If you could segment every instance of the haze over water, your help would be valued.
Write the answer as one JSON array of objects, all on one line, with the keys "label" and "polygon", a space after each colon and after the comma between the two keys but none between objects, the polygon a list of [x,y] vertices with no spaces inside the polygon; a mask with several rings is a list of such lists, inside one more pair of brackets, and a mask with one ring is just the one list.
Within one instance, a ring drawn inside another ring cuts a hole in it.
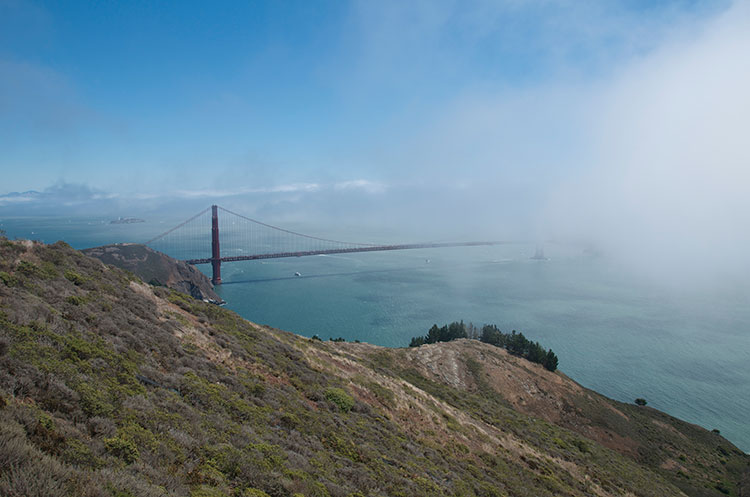
[{"label": "haze over water", "polygon": [[[406,346],[413,336],[424,334],[431,325],[461,320],[479,325],[492,322],[505,331],[516,330],[554,350],[560,358],[560,370],[586,387],[627,403],[641,396],[656,408],[709,429],[719,429],[723,435],[747,452],[750,448],[750,424],[745,413],[750,412],[750,310],[747,286],[712,294],[689,288],[677,289],[643,282],[605,256],[594,256],[577,245],[549,243],[544,246],[547,261],[530,260],[536,246],[528,244],[304,257],[300,258],[226,263],[222,267],[224,284],[217,289],[229,308],[252,321],[309,336],[317,334],[323,339],[340,337],[393,347]],[[105,219],[38,218],[34,219],[5,219],[0,222],[9,235],[52,242],[62,238],[77,248],[127,240],[142,241],[167,224],[109,225]],[[210,266],[198,266],[208,274]]]}]

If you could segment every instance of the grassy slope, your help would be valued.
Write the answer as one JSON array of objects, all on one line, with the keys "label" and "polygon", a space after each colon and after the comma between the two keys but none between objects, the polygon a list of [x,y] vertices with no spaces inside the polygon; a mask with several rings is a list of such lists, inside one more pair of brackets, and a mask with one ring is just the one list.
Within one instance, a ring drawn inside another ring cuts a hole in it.
[{"label": "grassy slope", "polygon": [[[249,323],[233,313],[162,288],[148,287],[131,275],[88,258],[60,243],[50,246],[0,240],[0,495],[150,496],[155,495],[228,496],[339,496],[382,495],[407,496],[684,495],[679,486],[689,495],[739,495],[737,485],[749,459],[720,437],[687,427],[656,411],[620,406],[634,422],[616,430],[636,433],[639,447],[654,448],[634,457],[607,448],[568,428],[519,412],[494,386],[483,362],[467,352],[461,359],[473,378],[472,388],[455,388],[415,368],[405,349],[383,349],[366,345],[321,343]],[[593,423],[614,424],[593,404],[585,402],[576,408]],[[673,453],[685,456],[678,471],[660,468]],[[681,436],[667,435],[651,418],[668,425],[679,424]]]}]

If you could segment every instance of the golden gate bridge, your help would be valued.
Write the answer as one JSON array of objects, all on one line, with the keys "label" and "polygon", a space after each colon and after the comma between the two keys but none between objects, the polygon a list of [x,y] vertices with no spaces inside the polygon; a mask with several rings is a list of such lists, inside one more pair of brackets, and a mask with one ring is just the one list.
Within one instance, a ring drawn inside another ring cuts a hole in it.
[{"label": "golden gate bridge", "polygon": [[247,217],[216,205],[212,205],[187,220],[144,243],[154,249],[191,264],[212,264],[212,282],[216,285],[221,284],[221,262],[227,262],[320,255],[432,248],[481,246],[501,245],[507,241],[434,242],[383,245],[340,241],[300,233],[275,226]]}]

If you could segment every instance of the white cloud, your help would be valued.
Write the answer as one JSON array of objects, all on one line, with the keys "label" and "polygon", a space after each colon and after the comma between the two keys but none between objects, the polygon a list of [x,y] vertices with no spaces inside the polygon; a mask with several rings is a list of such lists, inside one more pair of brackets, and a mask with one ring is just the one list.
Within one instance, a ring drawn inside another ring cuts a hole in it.
[{"label": "white cloud", "polygon": [[386,184],[360,179],[333,183],[299,182],[267,186],[230,188],[226,189],[217,188],[182,190],[178,190],[165,194],[135,194],[147,198],[155,198],[169,196],[188,199],[201,198],[217,198],[257,194],[273,194],[324,193],[332,191],[359,190],[374,194],[383,192],[387,189]]},{"label": "white cloud", "polygon": [[4,196],[0,197],[0,206],[30,202],[37,200],[36,196],[30,195],[21,195],[17,196]]},{"label": "white cloud", "polygon": [[301,192],[314,192],[321,189],[321,185],[317,183],[292,183],[294,184],[279,185],[265,188],[251,189],[248,193],[278,193]]},{"label": "white cloud", "polygon": [[333,186],[335,190],[361,190],[371,194],[377,194],[385,192],[387,188],[385,184],[362,179],[352,180],[335,183]]},{"label": "white cloud", "polygon": [[[233,196],[257,193],[261,194],[268,193],[286,193],[309,192],[315,192],[321,189],[321,185],[314,183],[291,183],[271,186],[267,187],[248,187],[229,189],[209,189],[177,190],[165,196],[174,196],[180,198],[208,198],[212,197],[216,198]],[[166,195],[164,193],[157,195],[162,197]]]},{"label": "white cloud", "polygon": [[730,10],[706,25],[699,35],[690,37],[676,32],[675,40],[625,68],[613,83],[590,102],[593,118],[588,130],[590,170],[560,190],[551,208],[553,229],[558,232],[593,238],[638,269],[658,277],[701,278],[701,282],[745,277],[750,269],[746,252],[750,239],[747,228],[750,224],[750,147],[747,134],[750,122],[750,2],[737,2]]}]

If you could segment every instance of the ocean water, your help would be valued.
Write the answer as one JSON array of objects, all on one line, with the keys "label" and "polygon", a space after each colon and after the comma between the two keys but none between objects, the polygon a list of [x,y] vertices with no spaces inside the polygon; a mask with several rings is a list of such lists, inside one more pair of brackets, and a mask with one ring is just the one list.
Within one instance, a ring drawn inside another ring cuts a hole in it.
[{"label": "ocean water", "polygon": [[[743,450],[750,451],[750,292],[744,290],[706,294],[691,290],[679,291],[639,281],[602,258],[586,257],[579,248],[551,244],[544,247],[549,261],[529,260],[535,247],[520,244],[491,247],[469,247],[339,255],[228,263],[222,265],[223,284],[217,289],[229,308],[252,321],[310,336],[339,337],[393,347],[405,346],[413,336],[424,334],[431,325],[460,320],[478,325],[495,322],[504,332],[514,329],[554,350],[560,360],[560,369],[577,382],[618,400],[629,402],[638,397],[646,398],[650,406],[710,429],[716,429]],[[169,222],[111,226],[104,219],[0,219],[0,227],[11,237],[39,239],[49,243],[61,238],[77,248],[123,241],[142,241],[170,226]]]}]

